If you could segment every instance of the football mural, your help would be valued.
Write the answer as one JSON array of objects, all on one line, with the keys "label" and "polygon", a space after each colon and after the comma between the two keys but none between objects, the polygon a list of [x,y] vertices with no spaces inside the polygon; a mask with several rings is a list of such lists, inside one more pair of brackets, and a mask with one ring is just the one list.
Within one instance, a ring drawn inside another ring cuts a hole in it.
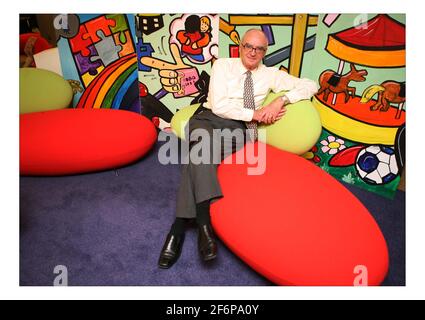
[{"label": "football mural", "polygon": [[399,183],[404,164],[405,124],[406,95],[405,90],[405,15],[363,15],[320,15],[315,51],[316,59],[310,70],[309,77],[318,81],[320,88],[318,92],[313,98],[313,102],[320,114],[323,128],[322,135],[318,143],[306,156],[335,177],[350,184],[354,184],[385,196],[392,197]]}]

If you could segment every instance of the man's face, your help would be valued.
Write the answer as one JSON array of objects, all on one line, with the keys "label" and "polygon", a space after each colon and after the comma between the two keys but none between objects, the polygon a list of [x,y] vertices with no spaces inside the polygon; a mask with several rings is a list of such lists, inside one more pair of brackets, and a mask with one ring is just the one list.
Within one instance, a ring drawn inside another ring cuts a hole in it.
[{"label": "man's face", "polygon": [[240,57],[244,66],[249,70],[253,70],[258,67],[266,52],[267,46],[267,40],[262,32],[258,31],[249,31],[244,37],[241,43],[240,48]]}]

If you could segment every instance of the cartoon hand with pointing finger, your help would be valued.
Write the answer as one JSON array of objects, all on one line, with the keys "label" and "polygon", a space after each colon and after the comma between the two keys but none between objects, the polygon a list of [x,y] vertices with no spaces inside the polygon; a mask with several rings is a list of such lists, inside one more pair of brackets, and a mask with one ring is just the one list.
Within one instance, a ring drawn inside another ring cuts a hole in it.
[{"label": "cartoon hand with pointing finger", "polygon": [[175,97],[180,97],[192,94],[198,91],[194,83],[199,79],[199,75],[197,69],[185,64],[182,60],[178,46],[174,43],[170,44],[170,50],[175,63],[170,63],[160,59],[151,57],[142,57],[140,61],[143,64],[149,67],[159,70],[160,80],[164,90],[168,92],[173,93]]}]

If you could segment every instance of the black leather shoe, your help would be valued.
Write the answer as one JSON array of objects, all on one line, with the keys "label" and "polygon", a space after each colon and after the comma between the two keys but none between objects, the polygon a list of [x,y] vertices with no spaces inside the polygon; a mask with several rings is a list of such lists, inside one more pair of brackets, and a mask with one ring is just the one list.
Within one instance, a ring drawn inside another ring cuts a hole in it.
[{"label": "black leather shoe", "polygon": [[208,261],[213,259],[216,258],[217,254],[217,246],[212,229],[211,225],[207,224],[199,226],[198,231],[198,248],[202,258],[204,261]]},{"label": "black leather shoe", "polygon": [[182,248],[185,236],[184,234],[180,235],[168,234],[166,240],[164,244],[159,258],[158,265],[160,268],[167,269],[171,267],[178,259],[181,253]]}]

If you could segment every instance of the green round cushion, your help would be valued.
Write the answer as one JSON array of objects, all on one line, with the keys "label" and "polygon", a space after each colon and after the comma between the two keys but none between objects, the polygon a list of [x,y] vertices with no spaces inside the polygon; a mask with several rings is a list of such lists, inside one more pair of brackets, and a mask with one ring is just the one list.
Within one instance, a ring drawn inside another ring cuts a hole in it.
[{"label": "green round cushion", "polygon": [[19,93],[20,101],[20,114],[33,112],[54,110],[59,109],[63,109],[69,106],[73,97],[73,92],[70,84],[64,78],[57,74],[48,70],[33,68],[20,68],[20,83]]},{"label": "green round cushion", "polygon": [[[285,115],[281,119],[270,125],[260,125],[259,128],[264,128],[266,131],[266,137],[264,140],[260,134],[259,136],[259,141],[266,143],[282,150],[301,155],[310,150],[318,140],[320,136],[322,128],[321,122],[319,114],[313,105],[310,100],[302,100],[286,106],[287,110]],[[284,95],[285,91],[278,93],[270,93],[266,98],[263,105],[266,105],[273,101],[276,97]]]},{"label": "green round cushion", "polygon": [[[266,129],[266,140],[259,134],[259,140],[282,150],[301,155],[310,150],[317,141],[320,136],[322,128],[321,122],[319,114],[313,105],[310,100],[302,100],[286,106],[287,111],[283,118],[271,125],[262,125],[258,127]],[[171,121],[171,127],[173,131],[179,138],[184,139],[184,129],[188,121],[200,104],[195,104],[184,108],[175,113]],[[285,92],[274,93],[270,92],[264,101],[263,106],[268,104],[276,98],[285,94]]]},{"label": "green round cushion", "polygon": [[180,138],[184,140],[185,140],[184,129],[189,120],[198,108],[199,108],[200,104],[194,104],[183,108],[175,113],[171,121],[171,128],[174,133],[175,134]]}]

